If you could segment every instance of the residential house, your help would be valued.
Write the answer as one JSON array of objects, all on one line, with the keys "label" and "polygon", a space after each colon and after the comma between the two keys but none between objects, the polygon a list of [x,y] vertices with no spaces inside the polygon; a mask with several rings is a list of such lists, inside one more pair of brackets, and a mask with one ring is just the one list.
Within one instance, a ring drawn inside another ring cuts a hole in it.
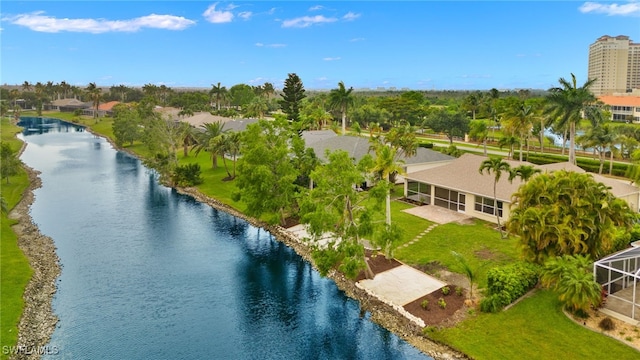
[{"label": "residential house", "polygon": [[[424,204],[438,206],[463,213],[490,222],[496,223],[496,212],[504,222],[508,219],[510,215],[511,197],[523,183],[518,177],[509,183],[509,174],[503,174],[496,185],[495,201],[493,193],[495,174],[480,173],[481,164],[487,157],[471,154],[463,154],[460,158],[441,166],[414,172],[409,172],[405,177],[405,197]],[[640,189],[626,182],[606,177],[596,174],[591,174],[596,181],[604,183],[616,197],[625,200],[634,211],[638,211],[638,206],[640,202]],[[583,169],[569,163],[559,163],[539,166],[526,162],[503,160],[513,167],[524,165],[531,165],[540,169],[544,172],[551,172],[562,169],[584,173]]]},{"label": "residential house", "polygon": [[[367,154],[375,155],[368,137],[345,135],[341,136],[330,130],[319,130],[315,131],[306,131],[301,134],[307,147],[313,149],[317,157],[322,161],[326,161],[325,151],[345,150],[356,161],[358,161]],[[401,157],[402,165],[405,173],[411,173],[421,170],[433,168],[447,164],[455,160],[455,158],[433,150],[419,147],[415,155],[410,157]],[[399,175],[395,177],[397,183],[404,183],[404,178]]]}]

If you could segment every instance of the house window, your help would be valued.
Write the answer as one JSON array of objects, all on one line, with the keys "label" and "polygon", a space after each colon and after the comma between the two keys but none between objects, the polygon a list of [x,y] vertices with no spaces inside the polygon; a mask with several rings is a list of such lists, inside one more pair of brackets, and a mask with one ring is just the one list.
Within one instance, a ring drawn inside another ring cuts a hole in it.
[{"label": "house window", "polygon": [[[493,198],[484,197],[475,195],[475,200],[474,209],[479,212],[481,212],[492,215],[496,216],[496,209],[495,202]],[[503,217],[503,201],[497,201],[497,206],[498,216]]]},{"label": "house window", "polygon": [[452,190],[444,188],[439,187],[435,187],[434,204],[435,205],[446,208],[451,210],[464,212],[466,209],[465,204],[466,198],[465,194]]},{"label": "house window", "polygon": [[407,198],[416,201],[426,204],[431,204],[431,185],[415,181],[411,181],[409,180],[407,184]]}]

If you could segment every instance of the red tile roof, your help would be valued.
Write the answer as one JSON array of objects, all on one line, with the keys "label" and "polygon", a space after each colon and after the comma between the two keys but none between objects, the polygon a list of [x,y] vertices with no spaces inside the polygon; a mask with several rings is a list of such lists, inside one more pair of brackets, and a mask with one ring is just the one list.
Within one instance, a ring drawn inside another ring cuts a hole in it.
[{"label": "red tile roof", "polygon": [[111,101],[109,102],[100,104],[98,108],[99,110],[104,111],[111,111],[114,106],[120,103],[119,101]]},{"label": "red tile roof", "polygon": [[640,97],[636,96],[620,96],[606,95],[598,98],[599,100],[608,105],[627,106],[636,106],[640,107]]}]

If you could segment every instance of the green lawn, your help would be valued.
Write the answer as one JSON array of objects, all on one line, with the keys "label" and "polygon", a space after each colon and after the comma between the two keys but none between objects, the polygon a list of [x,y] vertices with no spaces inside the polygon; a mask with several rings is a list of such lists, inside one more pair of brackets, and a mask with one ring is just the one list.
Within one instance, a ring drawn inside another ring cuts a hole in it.
[{"label": "green lawn", "polygon": [[449,344],[473,358],[478,360],[517,359],[577,359],[640,359],[640,353],[632,348],[606,336],[594,332],[574,323],[563,314],[556,295],[548,291],[540,291],[532,297],[525,299],[510,309],[496,314],[478,314],[452,328],[435,331],[429,335],[439,341]]},{"label": "green lawn", "polygon": [[[8,219],[7,215],[3,213],[0,217],[1,226],[0,231],[0,338],[0,347],[16,345],[18,331],[17,326],[23,311],[24,305],[22,296],[25,288],[32,275],[32,271],[26,258],[17,244],[17,237],[11,228],[15,221]],[[20,201],[25,190],[28,186],[28,178],[25,171],[21,171],[18,175],[11,177],[9,185],[4,180],[0,186],[2,194],[10,210]],[[20,148],[21,143],[14,135],[20,131],[19,127],[12,125],[8,119],[3,118],[0,127],[0,136],[3,142],[7,142],[16,150]],[[9,357],[3,352],[0,358],[4,359]]]},{"label": "green lawn", "polygon": [[[473,225],[463,225],[456,223],[443,224],[436,227],[417,242],[407,247],[402,247],[395,251],[396,258],[411,265],[424,265],[434,261],[454,271],[458,270],[459,262],[450,252],[455,251],[463,255],[471,267],[479,269],[479,285],[483,288],[486,284],[486,279],[483,274],[491,267],[509,263],[518,259],[520,253],[517,246],[516,238],[501,239],[500,234],[487,223],[476,219]],[[415,221],[409,223],[410,227]]]}]

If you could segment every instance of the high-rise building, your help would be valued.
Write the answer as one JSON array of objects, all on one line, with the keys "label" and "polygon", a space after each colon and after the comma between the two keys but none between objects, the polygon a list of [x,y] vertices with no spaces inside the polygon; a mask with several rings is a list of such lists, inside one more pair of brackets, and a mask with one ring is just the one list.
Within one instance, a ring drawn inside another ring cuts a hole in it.
[{"label": "high-rise building", "polygon": [[618,93],[623,93],[633,89],[640,89],[640,43],[633,43],[628,36],[621,35],[614,37],[606,35],[597,39],[594,43],[590,45],[589,52],[588,79],[596,79],[590,89],[597,96]]}]

